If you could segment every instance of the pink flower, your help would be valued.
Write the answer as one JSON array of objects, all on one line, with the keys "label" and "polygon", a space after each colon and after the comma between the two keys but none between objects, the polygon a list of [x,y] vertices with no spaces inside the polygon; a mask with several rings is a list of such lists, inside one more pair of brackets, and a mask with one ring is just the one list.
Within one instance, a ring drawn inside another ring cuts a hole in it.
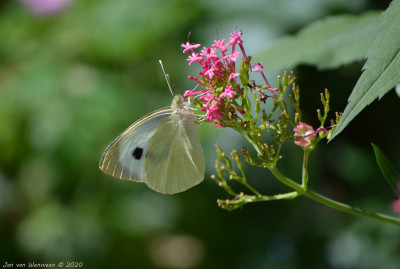
[{"label": "pink flower", "polygon": [[[325,128],[316,128],[318,129],[314,132],[317,133],[322,132],[329,133],[329,131]],[[329,126],[328,128],[330,128]]]},{"label": "pink flower", "polygon": [[274,91],[278,91],[280,89],[276,88],[270,88],[267,90]]},{"label": "pink flower", "polygon": [[254,72],[260,72],[261,75],[266,83],[266,85],[270,88],[268,89],[272,91],[276,91],[279,89],[275,88],[271,88],[269,83],[263,71],[263,67],[262,63],[256,63],[252,65],[251,71]]},{"label": "pink flower", "polygon": [[[215,100],[216,98],[214,97],[217,97],[213,94],[211,93],[208,93],[204,94],[198,99],[203,102],[206,101]],[[204,106],[204,103],[203,105],[203,111],[205,111],[206,110]]]},{"label": "pink flower", "polygon": [[183,53],[185,53],[189,51],[195,52],[194,51],[194,49],[198,48],[201,45],[199,44],[191,44],[188,42],[185,43],[187,44],[182,44],[181,47],[184,48]]},{"label": "pink flower", "polygon": [[295,144],[300,146],[307,147],[314,139],[315,141],[316,135],[317,133],[322,132],[328,133],[328,130],[325,128],[318,128],[315,132],[313,128],[313,127],[305,123],[299,121],[299,125],[294,129],[295,133],[295,137],[300,138],[300,140],[295,141]]},{"label": "pink flower", "polygon": [[256,63],[252,65],[252,67],[251,71],[254,72],[263,72],[263,67],[262,63]]},{"label": "pink flower", "polygon": [[51,15],[59,12],[66,8],[67,6],[73,2],[73,0],[18,0],[23,3],[29,8],[32,13],[39,15]]},{"label": "pink flower", "polygon": [[400,198],[396,200],[392,203],[391,207],[392,211],[396,213],[400,213]]},{"label": "pink flower", "polygon": [[220,49],[221,53],[223,53],[227,51],[227,47],[225,45],[224,47],[225,39],[222,40],[214,40],[214,44],[212,44],[212,47],[215,47]]},{"label": "pink flower", "polygon": [[230,99],[233,99],[235,94],[235,91],[233,90],[231,85],[227,85],[224,90],[225,91],[221,93],[220,98],[222,98],[226,96],[227,97]]},{"label": "pink flower", "polygon": [[229,59],[233,62],[235,62],[237,59],[240,53],[239,51],[236,51],[234,52],[230,55],[228,55],[222,58]]},{"label": "pink flower", "polygon": [[215,73],[214,74],[215,69],[213,65],[212,67],[204,72],[204,75],[209,77],[209,79],[212,79],[214,77]]},{"label": "pink flower", "polygon": [[199,84],[202,85],[202,82],[196,77],[194,77],[190,75],[188,77],[189,79],[194,81]]},{"label": "pink flower", "polygon": [[244,42],[241,40],[242,32],[240,29],[236,31],[234,31],[234,33],[229,34],[232,36],[229,39],[229,44],[228,42],[227,46],[237,44],[241,44]]},{"label": "pink flower", "polygon": [[216,100],[208,109],[207,112],[207,121],[214,121],[218,119],[224,119],[224,118],[221,112],[220,106],[220,102]]},{"label": "pink flower", "polygon": [[200,54],[194,52],[193,51],[191,56],[188,56],[187,62],[188,61],[189,61],[189,65],[193,64],[194,62],[198,62],[200,63],[203,59],[200,55]]},{"label": "pink flower", "polygon": [[215,121],[219,119],[224,119],[220,107],[223,107],[220,101],[212,99],[208,102],[205,102],[204,101],[202,110],[205,111],[206,111],[206,120],[210,122]]},{"label": "pink flower", "polygon": [[186,90],[183,96],[185,97],[183,98],[190,98],[188,97],[192,96],[192,91],[190,90]]},{"label": "pink flower", "polygon": [[301,122],[300,121],[296,128],[294,129],[295,133],[295,137],[300,138],[299,140],[293,142],[296,144],[296,145],[305,147],[309,146],[312,141],[315,140],[316,136],[316,132],[314,131],[313,127],[305,123]]},{"label": "pink flower", "polygon": [[211,60],[218,59],[217,52],[218,51],[214,48],[208,48],[204,47],[203,50],[202,50],[200,55],[207,58],[207,59]]},{"label": "pink flower", "polygon": [[239,74],[241,73],[230,73],[229,75],[228,82],[231,82],[231,80],[241,75]]},{"label": "pink flower", "polygon": [[[392,201],[391,208],[394,213],[400,213],[400,198],[398,199],[393,202]],[[400,192],[400,181],[397,185],[397,188],[399,194]]]},{"label": "pink flower", "polygon": [[191,96],[196,95],[200,95],[207,91],[208,90],[203,90],[194,92],[190,90],[186,90],[188,91],[185,91],[184,96],[184,98],[189,98]]}]

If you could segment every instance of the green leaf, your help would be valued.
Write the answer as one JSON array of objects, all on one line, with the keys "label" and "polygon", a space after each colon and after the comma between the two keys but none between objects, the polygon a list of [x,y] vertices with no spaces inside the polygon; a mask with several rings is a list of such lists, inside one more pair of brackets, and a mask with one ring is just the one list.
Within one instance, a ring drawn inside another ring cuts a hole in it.
[{"label": "green leaf", "polygon": [[383,175],[387,181],[390,186],[398,197],[399,197],[399,193],[396,187],[397,184],[400,180],[400,176],[399,174],[384,154],[379,148],[379,147],[372,143],[375,152],[375,156],[379,167]]},{"label": "green leaf", "polygon": [[344,15],[328,17],[311,24],[300,31],[296,35],[287,37],[276,43],[270,48],[256,56],[255,59],[262,62],[265,68],[270,69],[287,69],[302,63],[314,65],[321,69],[328,68],[332,68],[358,60],[364,59],[369,49],[373,45],[371,33],[375,33],[381,12],[375,11],[356,16],[354,15]]},{"label": "green leaf", "polygon": [[375,41],[368,54],[368,59],[363,68],[365,70],[358,81],[349,98],[349,102],[339,123],[330,140],[340,133],[350,122],[357,115],[368,105],[378,97],[381,98],[398,83],[400,83],[400,26],[400,0],[394,0],[386,11],[382,15],[379,28]]}]

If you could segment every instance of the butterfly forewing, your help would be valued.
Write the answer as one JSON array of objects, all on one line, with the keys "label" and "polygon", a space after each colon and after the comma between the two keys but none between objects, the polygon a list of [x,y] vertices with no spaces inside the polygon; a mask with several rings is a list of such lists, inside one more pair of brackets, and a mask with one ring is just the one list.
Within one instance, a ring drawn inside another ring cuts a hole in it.
[{"label": "butterfly forewing", "polygon": [[102,171],[113,176],[123,179],[139,181],[145,181],[146,179],[144,168],[144,164],[150,141],[160,124],[169,116],[175,112],[169,106],[155,111],[142,118],[130,126],[108,146],[103,155],[99,166]]},{"label": "butterfly forewing", "polygon": [[147,180],[146,184],[155,191],[168,194],[171,194],[184,191],[200,183],[204,178],[205,168],[205,164],[202,147],[199,138],[194,121],[195,117],[192,113],[177,111],[177,113],[170,115],[162,122],[153,135],[147,150],[144,167]]}]

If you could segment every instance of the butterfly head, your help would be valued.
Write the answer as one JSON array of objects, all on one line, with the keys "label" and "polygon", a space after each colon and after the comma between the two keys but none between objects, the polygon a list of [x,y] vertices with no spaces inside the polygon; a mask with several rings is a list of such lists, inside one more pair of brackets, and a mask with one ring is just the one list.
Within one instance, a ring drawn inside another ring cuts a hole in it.
[{"label": "butterfly head", "polygon": [[185,109],[190,111],[190,103],[184,101],[184,98],[180,95],[175,95],[172,102],[171,107],[172,109],[179,110],[185,110]]},{"label": "butterfly head", "polygon": [[192,112],[193,108],[191,108],[191,103],[187,102],[185,102],[183,97],[180,95],[175,95],[172,102],[171,107],[172,109],[177,111],[177,113],[178,113],[187,117],[187,116],[192,115],[190,116],[196,117],[196,115]]}]

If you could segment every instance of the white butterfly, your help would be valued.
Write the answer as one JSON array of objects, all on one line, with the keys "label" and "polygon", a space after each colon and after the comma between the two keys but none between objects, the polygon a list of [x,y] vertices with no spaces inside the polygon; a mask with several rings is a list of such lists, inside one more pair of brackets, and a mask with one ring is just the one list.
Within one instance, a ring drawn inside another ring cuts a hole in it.
[{"label": "white butterfly", "polygon": [[181,96],[177,95],[173,99],[172,106],[159,109],[145,116],[130,126],[108,146],[103,155],[100,162],[100,168],[103,172],[122,179],[144,182],[152,189],[158,192],[166,194],[172,194],[184,191],[198,184],[204,179],[205,169],[205,164],[203,151],[196,128],[195,123],[196,116],[189,108],[188,102],[186,104]]}]

